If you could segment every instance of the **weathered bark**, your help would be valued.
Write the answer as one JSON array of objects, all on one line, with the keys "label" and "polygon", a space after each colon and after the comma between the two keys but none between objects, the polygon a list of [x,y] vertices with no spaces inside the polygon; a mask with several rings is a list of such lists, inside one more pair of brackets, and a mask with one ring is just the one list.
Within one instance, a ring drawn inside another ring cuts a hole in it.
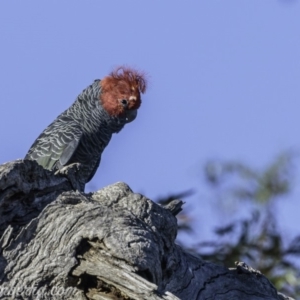
[{"label": "weathered bark", "polygon": [[0,165],[0,299],[50,299],[52,295],[56,299],[222,299],[292,299],[279,294],[266,277],[241,262],[236,268],[228,269],[200,259],[184,252],[175,242],[177,227],[176,215],[180,210],[183,202],[176,200],[164,208],[139,194],[133,193],[125,183],[117,183],[94,193],[86,194],[71,190],[76,178],[76,169],[66,173],[71,179],[72,185],[64,174],[55,174],[42,168],[34,162],[20,160]]}]

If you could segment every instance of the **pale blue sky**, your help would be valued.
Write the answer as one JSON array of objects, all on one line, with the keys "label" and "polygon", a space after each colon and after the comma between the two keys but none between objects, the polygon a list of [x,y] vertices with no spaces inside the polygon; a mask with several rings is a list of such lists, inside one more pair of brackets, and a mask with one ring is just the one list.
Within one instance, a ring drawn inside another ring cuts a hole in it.
[{"label": "pale blue sky", "polygon": [[[117,181],[126,181],[134,191],[143,193],[153,200],[158,196],[195,187],[198,193],[186,201],[198,200],[205,192],[205,187],[201,181],[201,168],[207,159],[237,159],[258,167],[268,163],[272,158],[284,149],[300,149],[300,6],[298,1],[261,0],[149,1],[40,1],[36,0],[20,1],[0,1],[0,28],[1,46],[0,67],[1,107],[0,130],[0,163],[24,157],[27,151],[40,132],[74,101],[77,95],[96,78],[103,78],[115,65],[126,64],[144,70],[150,75],[149,87],[136,120],[115,136],[103,154],[101,166],[88,189],[94,190]],[[206,220],[211,218],[209,199],[202,198],[201,207],[194,210],[194,217],[198,219],[202,231],[209,231],[212,225]],[[287,229],[298,228],[291,207],[280,209],[282,221],[291,221]],[[293,198],[300,196],[300,188]]]}]

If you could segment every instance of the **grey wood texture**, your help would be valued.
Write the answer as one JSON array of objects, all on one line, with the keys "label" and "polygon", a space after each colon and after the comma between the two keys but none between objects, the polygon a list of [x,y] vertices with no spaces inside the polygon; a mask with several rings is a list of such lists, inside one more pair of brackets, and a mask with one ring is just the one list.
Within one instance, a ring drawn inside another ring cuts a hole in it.
[{"label": "grey wood texture", "polygon": [[160,206],[144,196],[133,192],[126,183],[117,183],[93,193],[84,193],[73,190],[76,180],[76,173],[81,169],[73,166],[61,173],[54,173],[44,169],[33,161],[19,160],[0,165],[0,299],[162,299],[229,299],[250,300],[267,299],[291,299],[277,292],[273,285],[259,272],[241,262],[231,269],[213,264],[185,252],[176,244],[177,226],[176,215],[183,204],[180,200],[176,200],[164,207]]}]

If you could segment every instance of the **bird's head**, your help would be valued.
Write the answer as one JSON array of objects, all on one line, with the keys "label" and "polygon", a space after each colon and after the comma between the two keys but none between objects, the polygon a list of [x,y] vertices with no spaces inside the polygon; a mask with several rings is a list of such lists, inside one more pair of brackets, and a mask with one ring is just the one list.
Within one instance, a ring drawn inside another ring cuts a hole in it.
[{"label": "bird's head", "polygon": [[127,67],[119,67],[105,77],[100,81],[101,89],[100,101],[103,107],[108,113],[110,115],[116,117],[126,117],[128,123],[135,119],[137,114],[137,110],[141,104],[141,93],[144,93],[146,90],[147,84],[145,76],[143,73]]}]

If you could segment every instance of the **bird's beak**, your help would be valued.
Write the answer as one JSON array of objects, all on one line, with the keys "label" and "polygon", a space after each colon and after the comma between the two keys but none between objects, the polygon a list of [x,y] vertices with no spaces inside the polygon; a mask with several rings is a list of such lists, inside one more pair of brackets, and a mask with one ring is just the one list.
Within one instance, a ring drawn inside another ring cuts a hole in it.
[{"label": "bird's beak", "polygon": [[137,115],[137,109],[132,109],[134,110],[130,110],[126,111],[126,122],[129,123],[133,121],[136,117]]}]

